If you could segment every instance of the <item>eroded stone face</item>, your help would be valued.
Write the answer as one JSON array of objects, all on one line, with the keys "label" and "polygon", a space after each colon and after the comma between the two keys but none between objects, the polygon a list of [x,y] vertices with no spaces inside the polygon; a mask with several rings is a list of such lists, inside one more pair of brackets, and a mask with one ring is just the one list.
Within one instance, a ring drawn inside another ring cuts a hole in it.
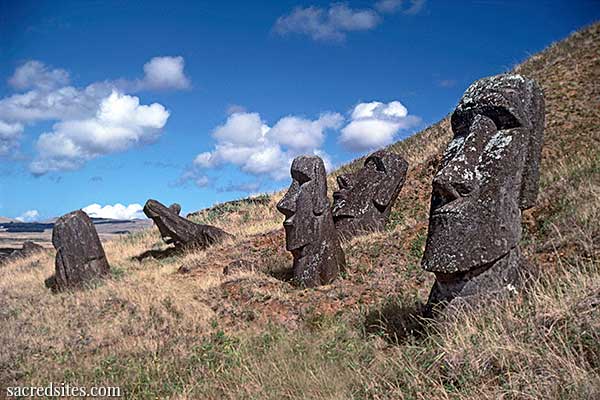
[{"label": "eroded stone face", "polygon": [[354,173],[337,176],[339,190],[333,193],[334,200],[332,210],[335,226],[341,236],[345,238],[349,238],[360,233],[378,231],[382,231],[388,220],[391,209],[400,192],[405,181],[408,164],[400,155],[384,150],[380,150],[368,156],[365,160],[363,168]]},{"label": "eroded stone face", "polygon": [[326,171],[322,160],[316,156],[301,156],[294,159],[291,169],[292,183],[288,191],[277,205],[277,209],[286,217],[283,225],[286,233],[286,249],[292,253],[294,260],[294,277],[300,284],[309,287],[330,283],[345,267],[345,258],[338,239],[327,197]]},{"label": "eroded stone face", "polygon": [[451,118],[454,139],[448,145],[433,183],[428,237],[422,264],[425,269],[444,277],[444,281],[451,281],[452,274],[462,274],[482,268],[490,268],[517,247],[521,236],[521,211],[532,206],[537,195],[544,119],[543,98],[541,90],[534,82],[519,75],[501,75],[477,81],[468,88]]},{"label": "eroded stone face", "polygon": [[110,269],[101,243],[92,221],[85,212],[78,210],[61,217],[55,222],[52,233],[52,242],[56,250],[55,269],[55,274],[46,280],[46,286],[54,291],[58,291],[80,286],[85,283],[107,274]]},{"label": "eroded stone face", "polygon": [[173,243],[177,246],[194,246],[204,248],[219,242],[232,235],[216,227],[208,225],[197,224],[178,215],[179,207],[167,207],[155,200],[151,199],[146,202],[143,210],[146,216],[154,221],[166,243]]}]

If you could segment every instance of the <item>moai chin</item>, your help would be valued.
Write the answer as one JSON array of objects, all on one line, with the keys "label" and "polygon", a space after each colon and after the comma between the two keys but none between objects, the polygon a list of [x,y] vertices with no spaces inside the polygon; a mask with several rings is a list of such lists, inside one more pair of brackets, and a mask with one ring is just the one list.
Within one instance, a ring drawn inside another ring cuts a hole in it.
[{"label": "moai chin", "polygon": [[379,231],[383,230],[388,221],[391,209],[401,190],[406,178],[408,163],[398,154],[385,150],[380,150],[371,154],[365,159],[363,167],[354,173],[337,176],[337,182],[340,189],[333,194],[333,207],[332,211],[335,226],[340,236],[346,239],[361,233]]},{"label": "moai chin", "polygon": [[288,191],[277,205],[277,209],[286,217],[283,223],[286,235],[286,249],[293,254],[293,271],[295,280],[303,286],[310,287],[331,283],[345,267],[345,257],[339,241],[333,220],[327,195],[326,171],[322,160],[316,156],[299,156],[293,160],[291,168],[292,183]]},{"label": "moai chin", "polygon": [[424,269],[435,273],[436,281],[429,296],[429,305],[434,306],[439,303],[448,303],[458,298],[468,301],[481,295],[501,293],[518,287],[525,259],[521,255],[519,244],[521,237],[521,211],[533,206],[537,197],[544,122],[544,104],[542,91],[535,82],[520,75],[505,74],[478,80],[468,88],[451,117],[451,123],[454,137],[447,147],[433,183],[428,236],[422,263]]}]

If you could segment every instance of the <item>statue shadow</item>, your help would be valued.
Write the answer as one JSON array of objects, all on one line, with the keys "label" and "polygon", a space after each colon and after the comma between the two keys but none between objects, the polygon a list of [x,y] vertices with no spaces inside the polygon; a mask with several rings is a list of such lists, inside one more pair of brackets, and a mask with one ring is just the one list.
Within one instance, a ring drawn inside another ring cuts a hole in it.
[{"label": "statue shadow", "polygon": [[427,335],[428,328],[432,324],[432,320],[428,317],[429,313],[424,304],[417,300],[406,303],[400,299],[389,300],[380,307],[371,310],[365,315],[364,322],[364,332],[368,335],[383,337],[388,342],[392,344],[400,344],[422,339]]},{"label": "statue shadow", "polygon": [[294,279],[293,268],[285,267],[275,267],[277,268],[272,268],[268,269],[267,274],[281,281],[282,281],[294,284],[296,283]]},{"label": "statue shadow", "polygon": [[133,256],[132,259],[140,262],[148,258],[152,258],[158,260],[160,260],[179,255],[184,251],[178,247],[167,247],[166,249],[158,250],[148,250],[136,256]]}]

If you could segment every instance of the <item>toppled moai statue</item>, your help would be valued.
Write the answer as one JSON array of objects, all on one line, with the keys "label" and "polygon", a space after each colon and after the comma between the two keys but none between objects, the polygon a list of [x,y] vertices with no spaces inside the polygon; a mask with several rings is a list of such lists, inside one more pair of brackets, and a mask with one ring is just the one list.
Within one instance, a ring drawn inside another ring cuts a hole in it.
[{"label": "toppled moai statue", "polygon": [[533,207],[537,196],[544,121],[544,103],[542,91],[534,81],[519,75],[504,74],[475,81],[466,91],[451,118],[454,137],[447,147],[433,183],[428,236],[422,263],[424,269],[435,273],[436,281],[429,296],[429,306],[456,301],[471,303],[481,296],[512,291],[519,286],[526,260],[522,257],[519,246],[521,235],[521,211]]},{"label": "toppled moai statue", "polygon": [[294,159],[291,168],[292,183],[288,191],[278,204],[277,208],[286,218],[283,224],[286,235],[286,249],[293,254],[293,271],[294,279],[303,286],[310,287],[331,283],[345,267],[345,256],[340,244],[334,224],[327,195],[326,171],[322,159],[316,156],[300,156]]},{"label": "toppled moai statue", "polygon": [[337,176],[339,190],[333,193],[333,206],[332,210],[334,223],[339,235],[346,239],[361,233],[367,232],[382,231],[388,221],[391,209],[400,192],[405,181],[408,164],[400,155],[386,150],[380,150],[371,154],[365,159],[363,168],[354,173]]},{"label": "toppled moai statue", "polygon": [[197,224],[182,217],[172,207],[167,207],[155,200],[151,199],[146,202],[143,210],[146,216],[152,219],[157,226],[163,239],[169,244],[172,243],[176,246],[186,247],[190,246],[204,248],[220,242],[225,239],[233,236],[216,227],[208,225]]},{"label": "toppled moai statue", "polygon": [[16,249],[4,257],[0,257],[0,264],[9,262],[28,257],[38,253],[44,250],[43,247],[31,241],[25,241],[22,245],[22,249]]},{"label": "toppled moai statue", "polygon": [[104,250],[92,221],[86,213],[81,210],[77,210],[62,216],[55,222],[52,233],[52,242],[56,250],[55,267],[55,274],[45,281],[46,286],[55,291],[61,291],[66,289],[80,286],[94,279],[101,277],[109,272],[110,268],[106,258]]}]

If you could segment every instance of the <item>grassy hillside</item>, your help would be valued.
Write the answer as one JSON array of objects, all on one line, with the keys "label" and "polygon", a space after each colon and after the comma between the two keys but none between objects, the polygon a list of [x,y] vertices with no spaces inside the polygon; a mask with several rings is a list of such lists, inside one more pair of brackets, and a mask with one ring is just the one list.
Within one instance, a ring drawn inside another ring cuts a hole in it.
[{"label": "grassy hillside", "polygon": [[[456,314],[451,320],[419,327],[408,317],[425,301],[434,277],[419,268],[426,235],[431,179],[451,134],[447,119],[390,148],[406,157],[410,164],[407,180],[394,209],[388,231],[357,238],[344,244],[349,271],[332,285],[303,291],[284,282],[292,259],[285,250],[281,216],[274,207],[281,194],[271,196],[270,202],[238,202],[203,211],[193,218],[216,225],[236,235],[235,239],[204,252],[194,252],[140,262],[130,259],[148,249],[165,249],[155,228],[105,245],[113,276],[86,290],[53,295],[43,286],[43,280],[53,272],[53,254],[45,254],[0,267],[0,387],[20,385],[45,385],[51,382],[120,386],[129,398],[384,399],[528,399],[551,398],[580,399],[600,398],[600,121],[600,23],[576,33],[516,67],[516,71],[537,80],[545,92],[547,114],[540,194],[537,206],[524,214],[524,254],[537,265],[537,282],[527,291],[469,314]],[[360,159],[330,176],[330,191],[337,173],[358,168]],[[177,272],[182,265],[188,273]]]}]

